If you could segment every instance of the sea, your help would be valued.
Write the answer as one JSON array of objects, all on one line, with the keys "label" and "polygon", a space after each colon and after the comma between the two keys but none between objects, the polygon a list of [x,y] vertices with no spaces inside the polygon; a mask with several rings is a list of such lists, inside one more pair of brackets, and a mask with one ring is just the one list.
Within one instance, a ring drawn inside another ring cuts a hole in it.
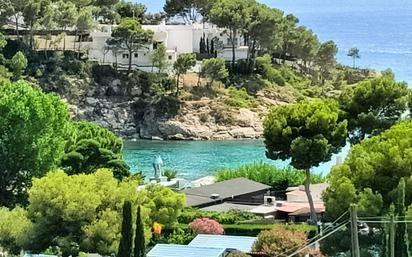
[{"label": "sea", "polygon": [[[338,46],[337,58],[339,62],[348,65],[352,65],[352,59],[346,55],[351,47],[357,47],[360,51],[361,58],[355,62],[357,67],[381,70],[389,68],[395,73],[397,79],[407,82],[412,85],[412,0],[406,0],[261,0],[260,2],[283,11],[287,14],[291,13],[299,18],[300,24],[312,29],[321,41],[334,40]],[[145,4],[149,12],[157,12],[162,10],[165,0],[134,0],[133,1]]]},{"label": "sea", "polygon": [[[136,141],[126,141],[124,146],[123,157],[131,168],[132,173],[141,172],[147,177],[153,176],[154,172],[153,166],[153,162],[156,157],[160,156],[163,162],[163,167],[175,169],[178,173],[178,177],[190,180],[195,180],[207,176],[215,174],[217,170],[227,168],[235,168],[245,164],[265,162],[281,168],[289,166],[289,160],[271,160],[265,157],[265,148],[263,140],[237,140],[215,141],[166,141],[144,140],[138,140]],[[331,167],[343,159],[348,154],[349,145],[346,145],[339,154],[335,154],[329,162],[323,163],[311,170],[315,173],[326,175],[329,173]]]},{"label": "sea", "polygon": [[[338,49],[337,59],[341,63],[352,66],[352,59],[346,55],[351,47],[357,47],[360,51],[361,58],[355,62],[357,67],[381,70],[390,68],[394,72],[397,79],[412,84],[412,0],[265,0],[261,2],[275,8],[281,9],[286,13],[292,13],[299,18],[301,24],[313,30],[322,41],[333,40],[337,43]],[[213,174],[218,169],[228,167],[236,167],[243,164],[254,162],[267,162],[280,167],[288,166],[288,161],[274,161],[266,159],[263,141],[255,140],[243,140],[241,141],[148,141],[126,142],[124,154],[125,159],[134,171],[140,171],[149,176],[153,173],[152,162],[157,155],[161,156],[165,166],[176,169],[180,177],[192,180]],[[347,146],[339,155],[335,155],[330,161],[314,168],[314,172],[328,174],[331,168],[335,163],[337,158],[343,159],[349,150]],[[138,0],[139,3],[145,4],[150,12],[157,12],[163,9],[164,1],[160,0]]]}]

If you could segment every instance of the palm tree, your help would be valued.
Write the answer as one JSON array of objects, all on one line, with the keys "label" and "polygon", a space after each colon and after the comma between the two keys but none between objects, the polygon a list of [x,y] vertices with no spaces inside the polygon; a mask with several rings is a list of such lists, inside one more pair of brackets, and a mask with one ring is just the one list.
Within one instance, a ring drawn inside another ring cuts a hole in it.
[{"label": "palm tree", "polygon": [[348,56],[353,58],[353,68],[355,68],[355,61],[356,59],[360,59],[359,49],[355,47],[354,47],[350,49],[349,50],[347,56],[348,54]]}]

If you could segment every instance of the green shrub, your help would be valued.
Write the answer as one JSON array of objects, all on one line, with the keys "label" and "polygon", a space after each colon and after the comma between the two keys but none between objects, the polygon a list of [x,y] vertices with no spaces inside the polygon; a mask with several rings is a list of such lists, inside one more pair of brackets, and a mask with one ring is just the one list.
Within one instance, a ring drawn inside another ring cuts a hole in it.
[{"label": "green shrub", "polygon": [[234,116],[232,111],[228,106],[224,105],[212,105],[210,114],[211,113],[214,119],[217,124],[226,125],[232,125],[236,124],[236,119]]},{"label": "green shrub", "polygon": [[175,244],[179,244],[186,245],[192,241],[195,236],[189,229],[176,228],[170,233],[166,233],[155,243]]},{"label": "green shrub", "polygon": [[117,72],[112,66],[108,65],[102,65],[96,64],[92,66],[91,70],[92,76],[95,82],[100,84],[101,82],[102,84],[103,79],[108,77],[112,78],[116,78],[118,77],[118,73]]},{"label": "green shrub", "polygon": [[286,84],[286,80],[282,77],[282,73],[278,70],[274,68],[269,68],[266,72],[264,77],[270,81],[275,83],[279,85],[279,86],[283,86]]},{"label": "green shrub", "polygon": [[229,105],[234,107],[245,108],[249,107],[253,98],[248,94],[245,88],[242,88],[238,89],[235,87],[230,86],[232,87],[227,88],[229,89],[229,96],[225,101],[225,103]]},{"label": "green shrub", "polygon": [[155,103],[156,110],[156,114],[160,116],[164,115],[168,117],[174,117],[178,112],[180,108],[181,102],[179,99],[173,96],[161,96],[159,100]]},{"label": "green shrub", "polygon": [[[284,196],[283,194],[288,187],[301,185],[304,183],[305,177],[304,172],[298,170],[291,167],[283,168],[278,168],[268,163],[258,162],[259,163],[246,164],[241,166],[237,168],[226,168],[218,170],[216,174],[217,181],[222,181],[231,179],[241,177],[247,178],[254,181],[266,184],[271,186],[277,196]],[[312,174],[311,178],[313,183],[320,183],[325,181],[325,179],[322,175],[318,174]]]},{"label": "green shrub", "polygon": [[171,168],[165,168],[163,172],[163,174],[166,178],[167,176],[168,181],[170,181],[172,179],[176,178],[177,172],[177,171]]},{"label": "green shrub", "polygon": [[240,251],[233,251],[235,252],[231,252],[226,256],[229,257],[249,257],[251,256],[247,254]]},{"label": "green shrub", "polygon": [[[290,230],[285,227],[277,227],[279,228],[263,231],[258,235],[258,238],[253,247],[253,251],[259,252],[263,252],[269,256],[285,256],[290,253],[291,249],[298,249],[303,246],[304,246],[307,240],[307,236],[305,232],[297,230]],[[295,256],[303,257],[306,254],[300,253]]]},{"label": "green shrub", "polygon": [[258,218],[256,215],[251,213],[237,210],[231,210],[226,212],[204,211],[199,209],[191,208],[185,208],[182,212],[178,218],[179,223],[187,224],[191,222],[197,218],[210,218],[215,220],[223,224],[232,224],[237,223],[243,221],[250,220]]}]

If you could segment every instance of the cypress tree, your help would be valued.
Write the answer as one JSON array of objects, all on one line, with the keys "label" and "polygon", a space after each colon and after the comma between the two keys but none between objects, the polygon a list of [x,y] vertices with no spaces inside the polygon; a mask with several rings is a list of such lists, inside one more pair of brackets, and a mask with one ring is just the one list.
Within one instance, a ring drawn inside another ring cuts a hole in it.
[{"label": "cypress tree", "polygon": [[132,245],[133,236],[132,223],[131,202],[129,201],[125,201],[123,207],[123,215],[121,231],[121,237],[119,245],[117,257],[131,257]]},{"label": "cypress tree", "polygon": [[138,206],[136,216],[136,228],[135,232],[134,249],[134,253],[133,257],[144,257],[145,255],[145,242],[144,231],[144,227],[141,216],[141,208],[142,207]]},{"label": "cypress tree", "polygon": [[[395,241],[395,256],[400,257],[408,257],[407,241],[406,224],[401,222],[396,224]],[[405,182],[404,178],[401,178],[399,183],[396,202],[395,207],[395,212],[398,220],[400,221],[404,221],[405,219]]]}]

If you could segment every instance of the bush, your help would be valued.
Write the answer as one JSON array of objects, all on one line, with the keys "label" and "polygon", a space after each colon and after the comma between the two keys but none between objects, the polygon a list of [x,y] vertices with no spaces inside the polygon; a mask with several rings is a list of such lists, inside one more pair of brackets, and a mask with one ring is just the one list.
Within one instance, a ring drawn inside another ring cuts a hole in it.
[{"label": "bush", "polygon": [[155,243],[177,244],[181,244],[185,245],[191,242],[195,236],[194,234],[187,230],[186,232],[185,230],[180,228],[175,228],[172,233],[166,234]]},{"label": "bush", "polygon": [[167,177],[168,181],[170,181],[172,179],[176,178],[177,172],[177,171],[171,168],[165,168],[163,172],[163,175]]},{"label": "bush", "polygon": [[177,98],[173,96],[161,96],[159,100],[155,103],[156,110],[156,114],[160,116],[164,116],[171,117],[177,115],[179,108],[180,110],[181,101]]},{"label": "bush", "polygon": [[247,254],[240,251],[233,251],[235,252],[231,252],[225,257],[249,257],[251,256]]},{"label": "bush", "polygon": [[[262,252],[270,256],[283,256],[290,253],[291,249],[297,249],[305,244],[307,239],[306,233],[302,231],[295,230],[291,230],[284,228],[279,227],[279,228],[263,231],[258,235],[258,238],[253,247],[253,251]],[[304,256],[304,252],[295,256]]]},{"label": "bush", "polygon": [[236,123],[236,119],[228,106],[224,106],[215,105],[211,106],[211,114],[212,114],[214,118],[216,123],[222,125],[233,125]]},{"label": "bush", "polygon": [[242,88],[238,89],[235,87],[230,86],[232,87],[227,88],[229,89],[229,95],[225,102],[227,104],[234,107],[245,108],[249,107],[253,98],[248,94],[245,88]]},{"label": "bush", "polygon": [[91,69],[92,76],[95,82],[99,84],[100,84],[103,82],[104,78],[110,77],[111,78],[117,78],[119,74],[118,73],[112,66],[108,65],[104,65],[94,64]]},{"label": "bush", "polygon": [[207,218],[200,218],[193,220],[189,225],[190,229],[192,230],[194,234],[207,234],[222,235],[224,232],[223,226],[215,220]]},{"label": "bush", "polygon": [[270,81],[275,83],[279,85],[280,86],[284,86],[286,83],[286,81],[282,76],[281,72],[278,70],[273,68],[269,68],[264,75],[264,77]]},{"label": "bush", "polygon": [[197,218],[210,218],[215,220],[223,224],[234,224],[243,221],[252,220],[258,218],[256,215],[248,212],[237,210],[231,210],[226,212],[204,211],[199,209],[193,208],[185,208],[178,218],[179,223],[187,224]]},{"label": "bush", "polygon": [[[316,226],[313,226],[305,224],[248,224],[222,224],[226,235],[249,236],[257,236],[261,231],[275,229],[279,228],[282,229],[286,229],[296,231],[302,231],[308,235],[308,238],[312,238],[316,233],[317,229]],[[186,233],[190,233],[190,228],[188,224],[184,224],[180,223],[178,228],[183,229]]]},{"label": "bush", "polygon": [[[305,177],[304,172],[291,167],[283,168],[278,168],[268,163],[258,162],[259,163],[246,164],[241,166],[237,168],[227,168],[221,169],[216,171],[216,175],[217,181],[222,181],[231,179],[241,177],[247,178],[254,181],[266,184],[271,186],[277,196],[285,196],[283,194],[288,187],[301,185],[304,183]],[[318,174],[311,174],[311,183],[320,183],[325,181],[325,179],[322,175]]]}]

